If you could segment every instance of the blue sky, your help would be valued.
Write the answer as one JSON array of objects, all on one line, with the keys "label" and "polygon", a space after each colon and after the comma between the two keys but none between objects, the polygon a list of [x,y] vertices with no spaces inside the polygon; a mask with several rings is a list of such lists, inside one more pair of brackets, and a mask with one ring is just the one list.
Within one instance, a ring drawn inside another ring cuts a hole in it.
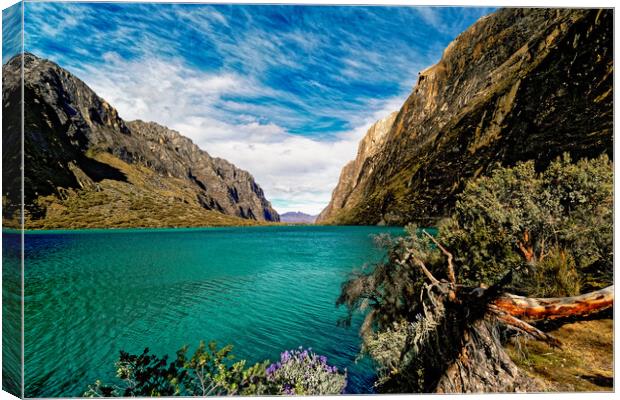
[{"label": "blue sky", "polygon": [[2,11],[2,64],[6,63],[13,56],[20,53],[22,49],[22,15],[21,11],[22,7],[21,3],[17,3],[7,8]]},{"label": "blue sky", "polygon": [[316,214],[327,204],[342,166],[355,156],[358,141],[372,122],[400,108],[415,83],[419,71],[437,62],[448,43],[490,9],[475,8],[282,6],[115,3],[25,3],[25,49],[56,62],[77,75],[117,109],[124,119],[152,120],[180,131],[212,155],[225,158],[252,173],[279,212],[297,210]]}]

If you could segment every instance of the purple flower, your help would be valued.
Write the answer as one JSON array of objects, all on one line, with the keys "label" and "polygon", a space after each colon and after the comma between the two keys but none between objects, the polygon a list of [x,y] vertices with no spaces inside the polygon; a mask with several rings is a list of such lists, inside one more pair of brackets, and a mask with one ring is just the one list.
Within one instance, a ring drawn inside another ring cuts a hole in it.
[{"label": "purple flower", "polygon": [[319,358],[319,359],[322,364],[326,364],[327,362],[327,357],[322,355]]},{"label": "purple flower", "polygon": [[270,377],[278,370],[278,366],[275,364],[271,364],[266,370],[266,374],[269,378]]},{"label": "purple flower", "polygon": [[295,393],[294,388],[287,384],[285,384],[283,388],[284,389],[284,393],[288,395],[294,395]]},{"label": "purple flower", "polygon": [[338,370],[336,366],[333,366],[325,365],[325,370],[330,373],[337,373]]}]

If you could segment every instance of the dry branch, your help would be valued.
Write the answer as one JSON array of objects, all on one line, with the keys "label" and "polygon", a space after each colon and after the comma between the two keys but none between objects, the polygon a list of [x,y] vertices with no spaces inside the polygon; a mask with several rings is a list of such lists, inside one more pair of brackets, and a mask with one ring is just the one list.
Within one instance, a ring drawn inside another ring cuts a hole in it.
[{"label": "dry branch", "polygon": [[491,303],[488,307],[491,312],[495,315],[500,322],[519,331],[529,335],[538,340],[543,341],[555,347],[561,347],[561,342],[551,335],[545,333],[533,326],[505,312],[492,304]]},{"label": "dry branch", "polygon": [[431,274],[431,273],[420,259],[414,258],[415,263],[416,262],[423,272],[431,282],[432,284],[436,284],[440,282]]},{"label": "dry branch", "polygon": [[443,254],[447,256],[448,262],[448,277],[451,283],[456,284],[456,279],[453,265],[452,260],[453,262],[453,255],[448,251],[431,235],[425,230],[422,230],[423,233],[432,240],[434,244],[441,250]]},{"label": "dry branch", "polygon": [[612,285],[603,289],[578,296],[558,298],[530,298],[509,294],[505,294],[493,301],[492,304],[506,313],[527,321],[534,321],[554,319],[569,317],[582,317],[597,312],[602,311],[613,306],[614,296],[614,286]]},{"label": "dry branch", "polygon": [[428,269],[422,260],[416,257],[410,252],[408,252],[404,260],[407,262],[410,260],[414,260],[412,261],[419,266],[422,271],[429,281],[433,284],[438,284],[439,282],[432,274]]}]

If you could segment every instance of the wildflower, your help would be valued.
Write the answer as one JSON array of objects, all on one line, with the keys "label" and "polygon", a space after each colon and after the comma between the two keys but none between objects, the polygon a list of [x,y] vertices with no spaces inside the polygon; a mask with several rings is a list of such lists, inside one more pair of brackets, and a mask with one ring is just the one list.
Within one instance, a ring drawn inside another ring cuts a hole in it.
[{"label": "wildflower", "polygon": [[274,382],[279,387],[282,394],[290,395],[295,394],[299,395],[306,394],[314,395],[343,393],[346,385],[346,369],[344,374],[339,374],[337,367],[328,365],[327,362],[327,357],[312,352],[310,348],[306,350],[301,347],[294,350],[288,350],[281,353],[280,361],[269,366],[266,370],[266,375],[270,382]]},{"label": "wildflower", "polygon": [[266,370],[266,374],[269,378],[270,377],[278,370],[278,366],[275,364],[271,364]]}]

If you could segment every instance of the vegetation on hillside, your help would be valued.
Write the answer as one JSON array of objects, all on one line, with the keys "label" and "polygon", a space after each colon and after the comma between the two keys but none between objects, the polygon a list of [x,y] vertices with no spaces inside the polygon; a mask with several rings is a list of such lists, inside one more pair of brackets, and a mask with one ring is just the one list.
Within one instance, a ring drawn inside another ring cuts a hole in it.
[{"label": "vegetation on hillside", "polygon": [[89,154],[94,160],[117,170],[124,175],[124,180],[106,179],[95,182],[82,173],[81,189],[63,189],[57,194],[38,197],[31,209],[39,209],[42,215],[33,215],[29,212],[25,216],[25,229],[79,229],[90,228],[191,227],[244,226],[267,224],[259,221],[237,217],[213,210],[205,209],[199,202],[194,189],[184,180],[169,176],[163,176],[146,167],[134,164],[129,164],[110,154],[102,152],[97,154]]},{"label": "vegetation on hillside", "polygon": [[[380,390],[391,392],[411,392],[434,391],[452,361],[459,362],[465,344],[478,340],[468,352],[475,353],[482,344],[493,347],[498,320],[524,323],[498,312],[495,319],[489,320],[486,313],[488,305],[499,292],[508,291],[538,297],[573,295],[612,284],[613,271],[613,165],[606,155],[592,160],[580,160],[575,163],[566,155],[551,163],[545,171],[537,172],[533,162],[523,162],[511,168],[497,168],[491,176],[479,178],[469,183],[458,199],[454,213],[440,223],[435,237],[413,225],[406,227],[407,234],[401,238],[379,237],[378,242],[387,248],[388,256],[385,262],[355,273],[344,285],[337,303],[348,308],[350,317],[356,311],[367,312],[361,331],[364,350],[377,362],[379,377],[377,384]],[[554,343],[553,339],[525,323],[519,328]],[[479,365],[495,351],[493,357],[500,358],[504,350],[488,348]],[[518,388],[520,378],[509,368],[506,372]],[[495,387],[479,378],[491,390],[507,390],[499,381]]]},{"label": "vegetation on hillside", "polygon": [[107,384],[97,381],[84,393],[84,397],[118,397],[169,396],[251,395],[319,395],[344,393],[346,385],[346,371],[340,373],[336,367],[327,364],[327,358],[316,354],[309,349],[300,348],[283,352],[279,361],[275,363],[265,361],[248,366],[246,360],[234,361],[231,344],[220,349],[214,341],[206,345],[202,342],[190,358],[187,346],[177,351],[176,358],[169,362],[167,356],[159,357],[150,353],[148,347],[142,354],[134,355],[121,351],[116,367],[121,384]]}]

